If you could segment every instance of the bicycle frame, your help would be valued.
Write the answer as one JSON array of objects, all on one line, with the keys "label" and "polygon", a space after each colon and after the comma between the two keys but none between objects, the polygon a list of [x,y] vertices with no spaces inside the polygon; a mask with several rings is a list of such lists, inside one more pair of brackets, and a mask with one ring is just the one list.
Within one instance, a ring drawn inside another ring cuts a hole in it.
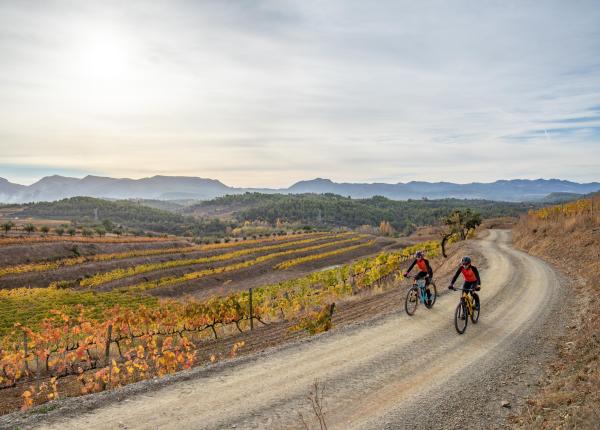
[{"label": "bicycle frame", "polygon": [[461,299],[465,300],[465,301],[467,308],[468,316],[472,316],[474,307],[473,300],[471,294],[475,292],[474,291],[470,289],[458,288],[454,288],[454,290],[462,291],[462,295]]},{"label": "bicycle frame", "polygon": [[421,279],[417,280],[414,280],[413,287],[414,288],[416,288],[419,294],[419,298],[420,302],[424,304],[425,303],[427,299],[426,292],[426,283],[425,279]]},{"label": "bicycle frame", "polygon": [[462,298],[466,301],[467,307],[468,315],[471,316],[473,312],[473,300],[471,296],[468,292],[464,291],[463,290]]}]

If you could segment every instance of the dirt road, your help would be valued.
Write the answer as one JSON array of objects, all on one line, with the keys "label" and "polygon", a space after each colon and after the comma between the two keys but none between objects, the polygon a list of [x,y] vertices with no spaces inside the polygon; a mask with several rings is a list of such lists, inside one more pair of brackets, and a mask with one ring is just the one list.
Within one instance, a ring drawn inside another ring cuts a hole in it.
[{"label": "dirt road", "polygon": [[[482,273],[482,312],[479,324],[469,326],[465,335],[459,336],[453,328],[453,312],[459,298],[459,293],[443,294],[430,312],[420,305],[415,317],[408,317],[403,310],[370,323],[347,327],[235,363],[202,370],[193,378],[117,402],[110,402],[90,412],[69,417],[53,418],[48,422],[40,415],[39,428],[62,429],[140,429],[303,428],[298,414],[302,413],[308,422],[312,419],[306,396],[316,377],[325,387],[328,429],[431,428],[459,428],[472,427],[486,428],[503,426],[489,410],[487,394],[498,381],[497,372],[532,355],[539,336],[553,320],[553,311],[562,295],[558,277],[545,262],[511,248],[509,231],[492,230],[488,236],[475,244],[489,263]],[[477,408],[465,407],[464,402],[476,400]],[[493,408],[502,409],[495,401]]]}]

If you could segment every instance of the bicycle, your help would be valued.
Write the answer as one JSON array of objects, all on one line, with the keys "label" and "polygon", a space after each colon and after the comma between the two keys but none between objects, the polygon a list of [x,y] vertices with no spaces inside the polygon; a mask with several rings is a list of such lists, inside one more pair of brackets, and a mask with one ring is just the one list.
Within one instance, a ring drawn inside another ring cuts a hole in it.
[{"label": "bicycle", "polygon": [[[473,290],[461,288],[455,288],[454,286],[453,290],[459,290],[463,292],[459,303],[455,312],[455,326],[456,330],[459,334],[463,334],[466,330],[469,317],[474,325],[477,323],[480,315],[480,303],[479,296]],[[470,292],[472,293],[472,298],[470,293]]]},{"label": "bicycle", "polygon": [[408,289],[405,301],[405,309],[408,315],[411,316],[415,313],[418,303],[420,302],[424,304],[426,308],[431,309],[435,303],[437,296],[437,288],[433,280],[430,281],[428,288],[430,293],[429,296],[427,295],[426,280],[422,278],[420,279],[414,279],[412,286]]}]

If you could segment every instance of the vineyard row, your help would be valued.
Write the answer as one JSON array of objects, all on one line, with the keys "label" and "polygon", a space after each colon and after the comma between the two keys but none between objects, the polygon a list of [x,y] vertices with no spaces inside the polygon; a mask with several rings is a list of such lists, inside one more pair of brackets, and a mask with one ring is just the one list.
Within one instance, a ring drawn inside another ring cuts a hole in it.
[{"label": "vineyard row", "polygon": [[174,276],[164,277],[157,280],[145,282],[126,287],[126,291],[143,291],[158,288],[168,287],[213,275],[230,272],[250,267],[273,259],[299,253],[310,252],[332,246],[337,246],[361,240],[364,236],[359,236],[333,241],[301,248],[296,248],[272,253],[225,266],[213,267],[188,273],[181,276]]},{"label": "vineyard row", "polygon": [[178,254],[182,254],[194,252],[226,249],[239,246],[243,244],[248,245],[253,244],[268,243],[293,238],[300,236],[304,237],[308,236],[323,235],[316,233],[306,233],[304,234],[298,234],[257,239],[252,239],[241,242],[230,242],[224,243],[199,245],[184,247],[178,247],[151,249],[142,249],[116,253],[109,253],[60,259],[55,261],[47,262],[22,264],[3,268],[0,268],[0,277],[10,275],[34,272],[41,272],[53,270],[63,267],[74,266],[80,264],[91,262],[103,262],[123,259],[161,255]]}]

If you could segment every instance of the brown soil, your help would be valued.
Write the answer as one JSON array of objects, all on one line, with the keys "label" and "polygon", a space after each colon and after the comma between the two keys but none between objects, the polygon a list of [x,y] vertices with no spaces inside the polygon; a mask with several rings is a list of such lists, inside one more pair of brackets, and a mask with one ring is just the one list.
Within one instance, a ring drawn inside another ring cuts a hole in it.
[{"label": "brown soil", "polygon": [[[302,239],[297,237],[283,239],[276,242],[266,242],[262,244],[240,242],[231,247],[211,250],[190,252],[183,254],[171,254],[137,257],[101,262],[92,262],[71,266],[61,267],[50,271],[25,273],[0,277],[0,288],[36,287],[47,287],[51,282],[63,280],[75,280],[119,268],[125,268],[147,263],[172,261],[178,259],[185,259],[216,255],[251,247],[266,246],[274,243],[281,244]],[[169,248],[191,246],[189,242],[180,241],[176,242],[166,242],[166,245],[161,244],[152,244],[152,246],[135,246],[124,248],[120,245],[111,247],[104,245],[102,250],[95,248],[97,252],[81,255],[89,255],[118,252],[140,249],[165,249]],[[114,283],[108,289],[130,284],[131,277]],[[140,282],[151,274],[144,274],[135,278]],[[159,273],[158,277],[171,275],[168,270]],[[55,250],[51,248],[37,251],[53,252]],[[6,255],[4,248],[0,248],[0,255]],[[179,271],[183,274],[190,270],[180,268]],[[177,273],[177,269],[173,269],[173,273]],[[65,247],[70,250],[72,246]],[[70,257],[74,256],[72,251]]]},{"label": "brown soil", "polygon": [[546,369],[546,374],[539,381],[541,388],[537,394],[530,398],[526,407],[511,420],[518,426],[537,429],[600,429],[600,216],[585,215],[546,221],[529,216],[523,218],[515,228],[514,235],[516,244],[531,253],[551,262],[566,274],[572,280],[570,284],[572,299],[567,311],[570,317],[566,325],[566,333],[555,341],[556,358]]},{"label": "brown soil", "polygon": [[20,264],[40,262],[53,261],[60,259],[73,257],[78,255],[87,256],[108,253],[124,252],[139,249],[153,249],[168,248],[182,246],[191,246],[190,242],[180,239],[176,240],[152,242],[132,243],[79,243],[69,242],[68,240],[43,243],[29,243],[0,246],[0,267],[10,266]]},{"label": "brown soil", "polygon": [[[170,269],[148,272],[138,275],[121,279],[104,284],[95,290],[102,291],[106,291],[117,288],[133,285],[144,282],[158,280],[164,277],[177,277],[192,272],[210,268],[225,266],[275,252],[287,250],[326,243],[332,241],[331,237],[325,236],[307,244],[297,245],[293,245],[276,250],[261,250],[236,258],[230,259],[223,261],[183,266]],[[155,261],[167,261],[224,254],[241,249],[252,247],[258,247],[262,248],[274,244],[270,242],[263,244],[255,244],[251,246],[243,246],[222,250],[200,253],[177,254],[176,256],[164,256],[160,259]],[[296,239],[284,240],[276,244],[283,244],[295,241]]]}]

